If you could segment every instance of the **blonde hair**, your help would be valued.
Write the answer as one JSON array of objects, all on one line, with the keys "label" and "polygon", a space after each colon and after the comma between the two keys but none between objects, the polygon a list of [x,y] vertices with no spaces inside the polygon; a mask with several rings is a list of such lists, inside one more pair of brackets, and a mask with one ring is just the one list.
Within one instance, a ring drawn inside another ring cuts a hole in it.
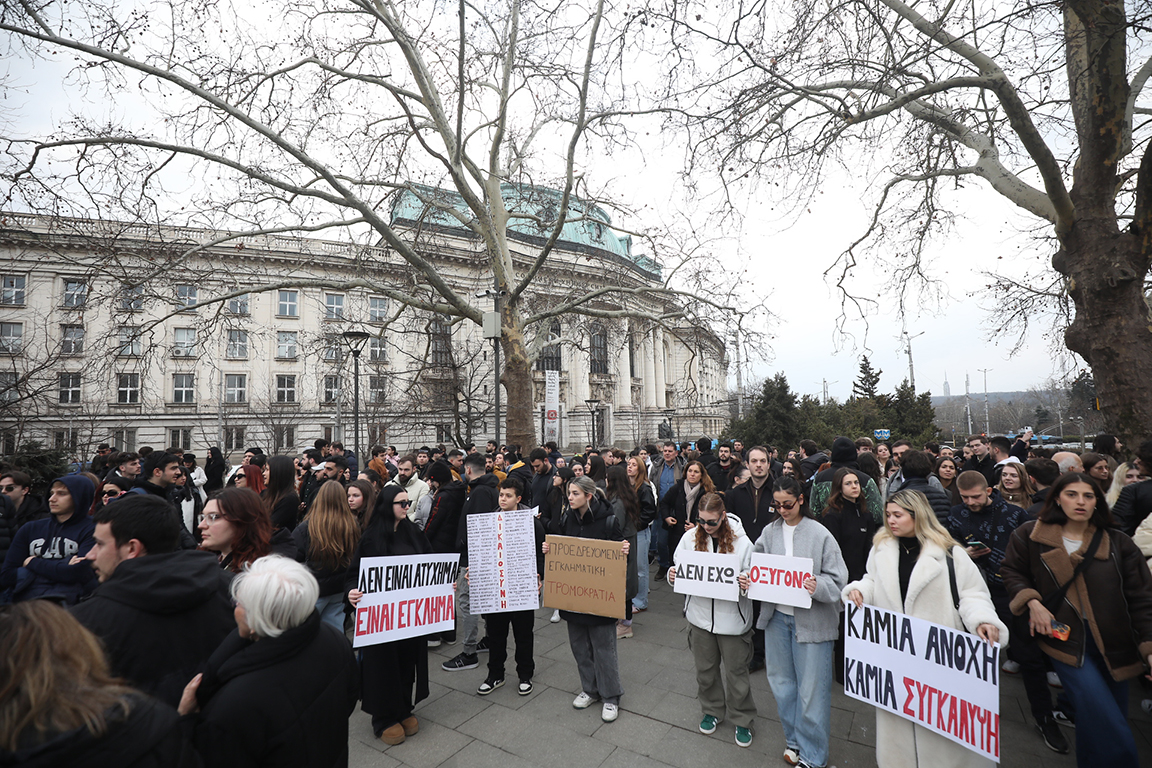
[{"label": "blonde hair", "polygon": [[[895,504],[911,514],[915,524],[915,535],[921,544],[934,543],[951,556],[952,547],[959,545],[938,520],[926,496],[922,492],[911,490],[905,490],[895,493],[886,504]],[[886,540],[896,538],[885,524],[877,532],[874,538],[874,546]]]},{"label": "blonde hair", "polygon": [[1106,494],[1106,500],[1110,508],[1115,506],[1121,492],[1125,486],[1125,480],[1128,470],[1132,468],[1130,464],[1126,462],[1116,467],[1110,486]]}]

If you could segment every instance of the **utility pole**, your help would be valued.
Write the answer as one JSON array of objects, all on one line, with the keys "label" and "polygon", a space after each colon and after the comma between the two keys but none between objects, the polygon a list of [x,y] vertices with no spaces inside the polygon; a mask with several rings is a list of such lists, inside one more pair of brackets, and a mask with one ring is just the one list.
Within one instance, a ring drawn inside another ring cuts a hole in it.
[{"label": "utility pole", "polygon": [[984,394],[985,428],[985,434],[990,434],[989,407],[987,383],[987,372],[992,369],[978,369],[983,373],[984,379]]},{"label": "utility pole", "polygon": [[822,404],[827,406],[828,398],[828,383],[826,379],[823,379],[823,400]]},{"label": "utility pole", "polygon": [[915,384],[913,360],[911,342],[914,339],[924,335],[924,331],[913,336],[909,336],[906,330],[903,334],[908,361],[909,369],[909,382],[914,393],[915,391]]},{"label": "utility pole", "polygon": [[971,436],[973,432],[970,399],[970,378],[966,371],[965,380],[965,411],[967,420],[968,436]]},{"label": "utility pole", "polygon": [[733,330],[733,336],[736,359],[737,406],[737,418],[743,418],[743,398],[744,400],[742,373],[741,354],[739,331],[738,327]]}]

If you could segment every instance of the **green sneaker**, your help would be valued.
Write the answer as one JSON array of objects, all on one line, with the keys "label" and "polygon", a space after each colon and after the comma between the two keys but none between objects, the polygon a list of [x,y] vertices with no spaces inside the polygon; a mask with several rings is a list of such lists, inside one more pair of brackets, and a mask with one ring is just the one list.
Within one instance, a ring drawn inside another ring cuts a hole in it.
[{"label": "green sneaker", "polygon": [[700,732],[707,735],[715,732],[719,721],[716,717],[709,715],[705,715],[702,720],[699,727]]},{"label": "green sneaker", "polygon": [[752,742],[752,734],[750,729],[737,726],[735,733],[735,742],[740,747],[749,747]]}]

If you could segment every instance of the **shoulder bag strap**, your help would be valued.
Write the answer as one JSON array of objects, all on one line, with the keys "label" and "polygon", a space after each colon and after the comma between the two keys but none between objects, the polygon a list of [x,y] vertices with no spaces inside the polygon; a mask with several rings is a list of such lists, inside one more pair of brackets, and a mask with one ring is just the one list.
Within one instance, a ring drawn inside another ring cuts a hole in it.
[{"label": "shoulder bag strap", "polygon": [[1072,576],[1068,581],[1042,600],[1042,604],[1052,613],[1055,614],[1072,583],[1083,573],[1094,558],[1095,554],[1099,547],[1104,532],[1102,528],[1097,528],[1083,559],[1077,566]]},{"label": "shoulder bag strap", "polygon": [[946,556],[946,563],[948,571],[951,593],[954,606],[957,611],[959,610],[960,601],[953,557],[950,551]]}]

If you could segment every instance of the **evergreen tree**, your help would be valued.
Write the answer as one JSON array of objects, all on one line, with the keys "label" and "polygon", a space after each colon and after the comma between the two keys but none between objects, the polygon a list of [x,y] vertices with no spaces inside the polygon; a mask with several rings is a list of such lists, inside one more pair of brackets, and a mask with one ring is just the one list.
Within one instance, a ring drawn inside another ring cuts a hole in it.
[{"label": "evergreen tree", "polygon": [[746,446],[761,444],[773,444],[792,445],[801,438],[797,436],[797,395],[791,391],[784,373],[778,373],[773,377],[765,380],[762,390],[752,401],[750,410],[744,419],[732,422],[729,432],[743,440]]},{"label": "evergreen tree", "polygon": [[867,355],[861,357],[859,376],[853,384],[852,394],[853,398],[875,399],[878,394],[878,386],[882,370],[874,370]]}]

